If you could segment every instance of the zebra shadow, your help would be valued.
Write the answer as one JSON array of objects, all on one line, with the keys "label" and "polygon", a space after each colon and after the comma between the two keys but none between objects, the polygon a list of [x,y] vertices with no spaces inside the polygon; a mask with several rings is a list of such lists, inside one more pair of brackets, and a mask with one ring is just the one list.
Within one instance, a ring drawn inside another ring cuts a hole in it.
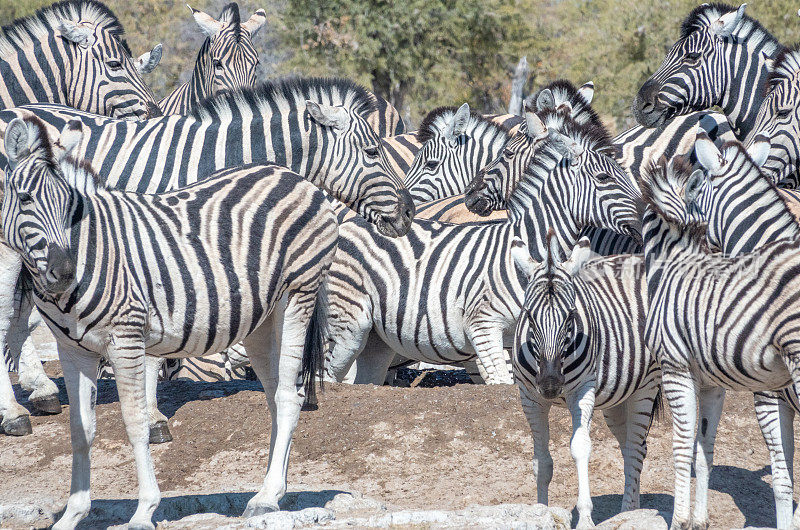
[{"label": "zebra shadow", "polygon": [[[592,501],[593,505],[592,516],[593,521],[598,524],[619,514],[621,509],[622,499],[622,494],[605,494],[601,495],[592,496]],[[640,508],[645,509],[654,509],[658,510],[659,514],[666,519],[668,523],[671,521],[671,514],[673,506],[673,496],[666,494],[641,494],[640,499]],[[573,506],[572,513],[572,527],[576,526],[579,518],[577,510]]]},{"label": "zebra shadow", "polygon": [[[178,520],[195,514],[215,514],[227,517],[240,518],[248,502],[257,492],[244,492],[164,496],[154,514],[153,519],[156,523]],[[109,526],[122,525],[128,522],[135,512],[137,504],[136,499],[97,499],[92,501],[91,512],[76,528],[81,529],[105,528]],[[313,507],[323,507],[337,495],[346,492],[341,490],[322,490],[320,491],[310,491],[288,492],[280,503],[281,510],[293,512]],[[56,515],[56,519],[61,516],[63,510]]]}]

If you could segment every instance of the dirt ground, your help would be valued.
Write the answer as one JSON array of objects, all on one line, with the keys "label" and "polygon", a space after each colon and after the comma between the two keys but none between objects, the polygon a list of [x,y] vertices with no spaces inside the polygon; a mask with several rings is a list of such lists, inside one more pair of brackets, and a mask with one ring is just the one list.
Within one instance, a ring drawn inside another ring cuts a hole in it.
[{"label": "dirt ground", "polygon": [[[536,503],[531,437],[514,386],[461,385],[411,388],[329,385],[321,395],[319,411],[303,412],[295,435],[288,480],[290,490],[356,491],[382,501],[392,509],[460,509],[472,504]],[[259,383],[248,381],[210,384],[175,381],[159,385],[160,408],[169,418],[174,442],[152,447],[161,491],[183,491],[192,493],[239,492],[248,497],[257,490],[265,474],[270,425]],[[750,394],[729,394],[719,432],[710,489],[710,518],[712,527],[775,526],[768,456],[754,417]],[[71,459],[67,407],[61,415],[32,417],[34,435],[21,438],[0,435],[0,503],[49,498],[63,506],[68,495]],[[93,509],[116,499],[131,499],[137,494],[133,458],[123,429],[114,382],[101,380],[97,407],[98,425],[92,463]],[[615,440],[598,412],[592,426],[593,447],[590,470],[595,522],[599,523],[618,512],[623,484],[622,460]],[[655,425],[648,440],[649,452],[642,479],[642,508],[658,508],[669,521],[673,480],[670,425],[668,416]],[[567,411],[554,408],[551,414],[551,446],[556,469],[550,491],[550,503],[572,510],[578,488],[569,451],[570,425]],[[60,376],[57,360],[45,364],[49,375]],[[62,379],[58,378],[63,404],[67,402]]]}]

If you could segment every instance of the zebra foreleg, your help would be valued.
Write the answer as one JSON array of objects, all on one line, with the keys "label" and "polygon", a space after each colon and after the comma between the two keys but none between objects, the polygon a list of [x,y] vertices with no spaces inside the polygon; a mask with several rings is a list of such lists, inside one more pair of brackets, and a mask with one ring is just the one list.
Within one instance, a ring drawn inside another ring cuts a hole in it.
[{"label": "zebra foreleg", "polygon": [[21,436],[31,434],[32,429],[28,412],[25,408],[18,404],[15,398],[9,374],[9,370],[4,366],[0,372],[0,405],[0,416],[2,419],[0,426],[7,435]]},{"label": "zebra foreleg", "polygon": [[708,529],[708,509],[707,504],[709,476],[713,461],[714,446],[718,426],[724,404],[725,390],[718,387],[700,389],[698,397],[699,401],[699,424],[696,437],[694,458],[696,479],[695,498],[692,520],[693,529]]},{"label": "zebra foreleg", "polygon": [[533,436],[534,450],[533,467],[537,485],[537,503],[548,505],[549,487],[553,474],[553,461],[549,449],[549,413],[552,403],[542,400],[536,400],[529,395],[527,390],[520,382],[520,395],[523,410],[527,419]]},{"label": "zebra foreleg", "polygon": [[573,434],[570,445],[570,452],[576,466],[578,481],[578,497],[576,507],[579,517],[577,528],[581,529],[594,527],[591,514],[593,508],[590,491],[588,464],[591,451],[591,441],[589,433],[591,418],[594,410],[595,392],[594,381],[586,383],[571,395],[567,396],[566,400],[572,419]]},{"label": "zebra foreleg", "polygon": [[96,431],[95,405],[97,392],[96,379],[100,357],[95,354],[59,344],[59,355],[69,400],[70,428],[72,448],[72,471],[70,495],[63,515],[53,526],[54,530],[72,529],[84,518],[88,515],[91,506],[90,489],[90,451]]},{"label": "zebra foreleg", "polygon": [[794,421],[796,412],[800,406],[798,402],[798,386],[792,385],[781,391],[779,402],[779,411],[781,426],[781,438],[789,477],[793,480],[794,438]]},{"label": "zebra foreleg", "polygon": [[114,371],[123,419],[129,441],[132,446],[137,470],[138,487],[138,501],[137,508],[128,525],[128,529],[153,529],[152,516],[160,501],[160,492],[155,475],[153,462],[150,451],[145,378],[145,351],[143,337],[137,340],[130,338],[133,333],[129,330],[121,330],[116,334],[112,334],[108,348],[108,357]]},{"label": "zebra foreleg", "polygon": [[[785,451],[786,444],[783,439],[784,421],[786,420],[780,416],[788,411],[781,411],[781,403],[785,404],[778,392],[755,392],[754,399],[756,417],[770,455],[772,474],[772,485],[776,509],[777,528],[782,529],[789,528],[792,522],[793,502],[793,489],[792,478],[787,463]],[[789,408],[789,413],[794,413]]]},{"label": "zebra foreleg", "polygon": [[158,378],[165,360],[164,358],[151,356],[147,356],[145,360],[145,390],[147,407],[149,431],[149,443],[154,444],[169,442],[173,439],[169,430],[167,419],[158,409],[157,402],[157,386]]},{"label": "zebra foreleg", "polygon": [[[273,325],[279,350],[264,351],[264,335],[259,342],[252,335],[244,342],[248,353],[257,348],[250,356],[253,367],[260,379],[265,376],[266,381],[262,380],[273,417],[269,465],[262,488],[248,503],[243,517],[250,517],[278,510],[278,503],[286,492],[288,465],[292,436],[298,421],[305,394],[300,376],[302,368],[306,334],[313,308],[314,298],[297,294],[282,307],[280,302],[273,315]],[[266,355],[273,355],[271,362],[266,361]]]},{"label": "zebra foreleg", "polygon": [[671,528],[685,530],[691,528],[690,510],[691,502],[691,472],[697,415],[697,401],[695,381],[690,373],[682,373],[664,369],[662,363],[662,387],[673,417],[673,457],[675,473],[674,503]]}]

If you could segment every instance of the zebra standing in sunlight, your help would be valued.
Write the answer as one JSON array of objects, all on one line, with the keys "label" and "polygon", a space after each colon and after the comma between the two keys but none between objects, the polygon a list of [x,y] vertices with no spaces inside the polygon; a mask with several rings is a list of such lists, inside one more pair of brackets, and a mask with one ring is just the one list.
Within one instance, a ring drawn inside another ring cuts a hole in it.
[{"label": "zebra standing in sunlight", "polygon": [[203,12],[188,6],[195,21],[206,38],[200,48],[190,80],[178,87],[168,96],[159,102],[159,106],[165,115],[172,114],[186,115],[196,104],[220,91],[253,86],[256,80],[256,70],[259,60],[258,53],[251,39],[259,31],[266,22],[266,12],[262,9],[257,10],[247,21],[241,22],[238,3],[232,2],[223,8],[218,20]]},{"label": "zebra standing in sunlight", "polygon": [[325,193],[298,175],[278,166],[249,166],[219,171],[206,180],[169,193],[151,195],[104,189],[86,162],[69,156],[82,135],[81,121],[70,121],[56,142],[51,145],[40,119],[12,120],[5,133],[5,148],[11,170],[6,177],[2,217],[4,238],[19,253],[32,279],[34,302],[58,341],[59,356],[70,401],[70,424],[73,452],[72,485],[66,509],[53,528],[72,528],[90,512],[90,451],[95,432],[96,373],[101,357],[108,358],[115,372],[123,420],[135,456],[140,500],[129,525],[136,528],[154,528],[151,517],[161,498],[149,449],[145,388],[145,356],[198,356],[213,353],[244,340],[251,362],[265,390],[272,421],[269,467],[262,488],[248,503],[245,518],[276,510],[285,492],[289,450],[304,396],[313,389],[315,376],[324,358],[326,300],[323,281],[332,260],[337,238],[337,222]]},{"label": "zebra standing in sunlight", "polygon": [[[397,176],[383,172],[383,151],[378,137],[365,120],[375,109],[375,97],[357,84],[341,79],[283,78],[253,88],[229,91],[205,102],[186,117],[173,116],[150,120],[143,125],[134,122],[106,119],[57,106],[38,105],[0,111],[0,127],[18,117],[37,116],[51,128],[62,127],[68,120],[79,119],[86,134],[75,155],[93,161],[93,167],[106,178],[109,186],[144,193],[165,191],[196,182],[218,169],[254,162],[274,162],[292,170],[327,189],[376,225],[381,233],[393,237],[407,233],[414,213],[413,203]],[[148,361],[148,406],[155,441],[170,440],[166,418],[157,410],[155,392],[159,360]],[[13,296],[17,277],[0,278],[9,297]],[[3,411],[3,424],[22,420]],[[0,340],[6,340],[5,333],[0,333]]]},{"label": "zebra standing in sunlight", "polygon": [[[667,164],[663,159],[640,183],[646,206],[644,217],[645,258],[649,298],[645,340],[661,366],[663,391],[673,415],[673,451],[675,470],[673,527],[708,527],[707,502],[709,472],[713,458],[713,448],[725,389],[757,392],[778,390],[792,383],[800,383],[800,367],[797,363],[795,332],[800,321],[800,253],[796,239],[768,244],[751,253],[729,258],[719,253],[709,254],[706,248],[707,225],[698,212],[704,177],[701,170],[691,171],[691,165],[680,159],[674,159]],[[775,485],[778,528],[786,528],[800,524],[800,510],[792,517],[791,482]],[[690,516],[691,469],[693,460],[697,479],[694,510]],[[779,491],[788,487],[788,503],[781,502]],[[753,164],[739,144],[734,146],[742,152],[742,159]],[[702,420],[696,434],[698,405]]]},{"label": "zebra standing in sunlight", "polygon": [[638,509],[640,477],[646,451],[646,438],[657,406],[660,380],[657,363],[644,345],[643,330],[647,308],[646,280],[642,256],[623,255],[596,259],[584,265],[591,256],[588,238],[583,238],[573,250],[568,260],[560,262],[561,249],[556,246],[548,250],[542,263],[534,261],[522,243],[511,248],[517,267],[529,277],[520,318],[515,331],[512,364],[524,411],[531,428],[534,444],[534,472],[537,483],[537,503],[548,504],[548,486],[552,478],[553,464],[549,449],[549,410],[553,404],[567,407],[572,417],[573,433],[570,448],[577,467],[579,528],[592,526],[592,503],[589,487],[588,462],[591,450],[589,428],[594,409],[602,409],[607,424],[618,441],[624,462],[625,484],[621,511]]}]

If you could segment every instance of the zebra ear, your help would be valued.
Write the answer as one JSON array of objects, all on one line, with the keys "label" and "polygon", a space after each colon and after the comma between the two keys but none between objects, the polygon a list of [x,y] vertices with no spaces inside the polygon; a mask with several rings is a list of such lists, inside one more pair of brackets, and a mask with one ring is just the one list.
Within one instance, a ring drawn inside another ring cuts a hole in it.
[{"label": "zebra ear", "polygon": [[530,137],[538,140],[544,138],[548,135],[548,129],[536,113],[529,111],[525,111],[525,118],[527,131],[526,134]]},{"label": "zebra ear", "polygon": [[712,140],[703,132],[699,132],[696,138],[695,147],[695,152],[698,160],[705,169],[711,173],[718,171],[721,168],[723,160],[722,155]]},{"label": "zebra ear", "polygon": [[587,104],[591,104],[594,94],[594,85],[591,80],[583,85],[578,89],[578,93],[583,97]]},{"label": "zebra ear", "polygon": [[349,125],[350,121],[350,117],[346,110],[340,106],[332,106],[321,104],[307,99],[306,104],[306,109],[309,113],[312,119],[321,125],[331,127],[342,130],[346,129]]},{"label": "zebra ear", "polygon": [[521,238],[514,236],[511,243],[511,253],[512,259],[518,269],[519,269],[529,280],[534,273],[538,264],[531,256],[528,247]]},{"label": "zebra ear", "polygon": [[454,140],[465,133],[466,128],[470,114],[470,109],[468,103],[463,103],[459,108],[448,125],[445,131],[445,135],[449,140]]},{"label": "zebra ear", "polygon": [[83,131],[81,121],[77,119],[73,119],[66,124],[62,130],[59,137],[53,145],[55,149],[57,158],[61,160],[74,151],[83,138]]},{"label": "zebra ear", "polygon": [[687,208],[691,205],[696,203],[696,199],[700,194],[707,178],[706,177],[702,169],[695,169],[690,176],[685,186],[684,199]]},{"label": "zebra ear", "polygon": [[83,25],[76,24],[75,22],[68,20],[62,20],[59,26],[59,30],[64,38],[84,48],[89,48],[93,34],[93,29]]},{"label": "zebra ear", "polygon": [[30,155],[30,149],[33,139],[29,137],[29,133],[27,125],[22,118],[15,118],[8,125],[5,132],[5,149],[9,167],[12,170],[16,168],[20,161]]},{"label": "zebra ear", "polygon": [[574,276],[588,260],[598,255],[590,249],[590,241],[588,237],[582,236],[576,244],[567,260],[562,265],[570,275]]},{"label": "zebra ear", "polygon": [[259,9],[254,12],[252,16],[245,22],[240,26],[249,32],[251,36],[255,35],[266,23],[266,13],[264,9]]},{"label": "zebra ear", "polygon": [[749,155],[756,166],[761,167],[764,165],[767,160],[771,146],[770,138],[764,134],[759,133],[755,137],[751,145],[746,149]]},{"label": "zebra ear", "polygon": [[555,109],[555,98],[552,92],[549,88],[546,88],[541,91],[537,97],[536,102],[536,109],[541,112],[542,111]]},{"label": "zebra ear", "polygon": [[711,24],[711,31],[720,37],[729,37],[743,18],[747,4],[743,3],[736,12],[730,12],[723,15]]},{"label": "zebra ear", "polygon": [[134,61],[135,67],[139,74],[147,74],[154,70],[161,60],[162,54],[162,44],[159,43],[150,51],[143,54]]},{"label": "zebra ear", "polygon": [[189,9],[191,10],[193,17],[204,35],[209,38],[210,38],[217,34],[222,28],[223,24],[204,12],[197,10],[186,4]]}]

